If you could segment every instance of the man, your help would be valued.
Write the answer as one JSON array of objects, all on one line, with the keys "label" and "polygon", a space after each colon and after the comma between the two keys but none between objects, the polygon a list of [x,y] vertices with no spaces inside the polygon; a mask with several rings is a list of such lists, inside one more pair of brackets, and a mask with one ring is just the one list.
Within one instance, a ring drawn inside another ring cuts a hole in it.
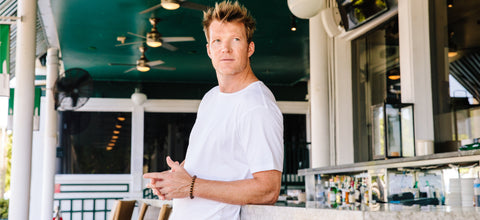
[{"label": "man", "polygon": [[159,173],[146,173],[143,178],[150,178],[151,182],[147,185],[162,199],[173,199],[173,211],[171,219],[239,219],[240,205],[247,204],[273,204],[277,200],[281,185],[281,174],[283,166],[283,122],[282,115],[271,92],[254,74],[250,66],[250,59],[255,49],[252,37],[255,27],[255,22],[246,9],[237,3],[227,2],[218,3],[204,14],[203,26],[207,41],[207,52],[216,71],[218,86],[207,92],[200,104],[195,124],[190,134],[189,145],[184,163],[180,164],[167,157],[167,163],[172,170]]}]

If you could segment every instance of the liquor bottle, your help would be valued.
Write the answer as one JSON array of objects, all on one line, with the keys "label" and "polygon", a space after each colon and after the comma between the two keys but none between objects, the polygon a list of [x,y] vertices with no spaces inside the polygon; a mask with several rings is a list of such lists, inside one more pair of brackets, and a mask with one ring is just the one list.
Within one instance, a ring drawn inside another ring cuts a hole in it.
[{"label": "liquor bottle", "polygon": [[362,203],[362,194],[361,189],[362,191],[361,182],[361,178],[357,178],[356,182],[354,183],[356,184],[355,187],[356,193],[355,191],[356,202],[360,204]]},{"label": "liquor bottle", "polygon": [[352,178],[350,185],[349,201],[349,204],[354,204],[356,200],[355,197],[355,186],[354,181]]},{"label": "liquor bottle", "polygon": [[370,198],[369,195],[370,197],[369,193],[370,195],[369,190],[367,184],[367,178],[365,178],[363,185],[364,183],[364,204],[368,205],[370,201]]},{"label": "liquor bottle", "polygon": [[474,181],[474,199],[475,205],[476,207],[480,207],[480,181],[480,177],[477,177]]},{"label": "liquor bottle", "polygon": [[342,201],[342,205],[346,205],[349,204],[349,193],[350,191],[348,185],[348,179],[347,177],[343,183],[342,182],[343,187],[342,194],[343,192],[342,196],[343,200]]},{"label": "liquor bottle", "polygon": [[333,179],[330,179],[330,185],[329,196],[329,200],[330,204],[336,204],[336,198],[337,188],[335,187]]},{"label": "liquor bottle", "polygon": [[325,190],[321,180],[321,176],[319,175],[317,175],[315,188],[316,192],[315,196],[315,200],[321,204],[323,204],[325,201]]},{"label": "liquor bottle", "polygon": [[365,191],[366,193],[365,181],[362,177],[360,180],[359,178],[359,183],[360,187],[359,185],[360,197],[360,203],[362,204],[366,204],[367,200],[366,202],[365,194],[366,196]]},{"label": "liquor bottle", "polygon": [[340,184],[341,183],[337,184],[338,187],[336,195],[336,203],[338,204],[342,204],[342,200],[343,200],[342,196],[343,192],[342,187],[341,188]]}]

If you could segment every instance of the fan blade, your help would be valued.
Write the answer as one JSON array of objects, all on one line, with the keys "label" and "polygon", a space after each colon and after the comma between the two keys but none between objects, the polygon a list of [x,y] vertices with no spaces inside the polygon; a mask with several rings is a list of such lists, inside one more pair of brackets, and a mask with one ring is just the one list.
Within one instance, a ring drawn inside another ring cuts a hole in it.
[{"label": "fan blade", "polygon": [[178,48],[172,45],[165,42],[164,42],[161,47],[165,48],[166,49],[171,51],[175,51],[179,49]]},{"label": "fan blade", "polygon": [[184,2],[180,2],[181,7],[197,10],[204,11],[208,10],[209,7],[204,5],[191,2],[187,1],[182,1]]},{"label": "fan blade", "polygon": [[136,66],[136,64],[130,64],[116,63],[110,63],[107,65],[112,66]]},{"label": "fan blade", "polygon": [[131,68],[123,72],[126,73],[130,72],[137,69],[136,68],[136,67],[132,67],[134,68]]},{"label": "fan blade", "polygon": [[163,42],[181,42],[190,41],[194,41],[196,40],[192,37],[162,37]]},{"label": "fan blade", "polygon": [[162,64],[165,62],[161,60],[157,60],[153,61],[147,62],[148,65],[152,67],[158,65]]},{"label": "fan blade", "polygon": [[156,67],[151,67],[152,69],[167,70],[172,71],[177,69],[175,67],[171,67],[159,66],[154,66]]},{"label": "fan blade", "polygon": [[152,7],[140,12],[139,14],[144,14],[154,10],[163,6],[160,4],[162,3],[158,4]]},{"label": "fan blade", "polygon": [[117,44],[115,45],[116,47],[129,45],[141,43],[145,42],[146,41],[138,41],[134,42],[120,44]]},{"label": "fan blade", "polygon": [[143,38],[146,38],[146,36],[144,36],[130,32],[128,32],[126,33],[137,37]]}]

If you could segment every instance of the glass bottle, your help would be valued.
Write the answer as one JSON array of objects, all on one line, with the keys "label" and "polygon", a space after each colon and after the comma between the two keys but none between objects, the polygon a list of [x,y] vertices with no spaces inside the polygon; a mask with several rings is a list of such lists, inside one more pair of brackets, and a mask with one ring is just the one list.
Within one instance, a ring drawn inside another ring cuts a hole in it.
[{"label": "glass bottle", "polygon": [[315,201],[320,202],[318,203],[323,204],[325,201],[325,190],[321,180],[321,176],[319,175],[317,175],[315,189],[316,190],[315,197]]},{"label": "glass bottle", "polygon": [[336,203],[336,197],[337,189],[334,184],[333,179],[330,179],[330,185],[329,196],[329,200],[330,204],[332,204]]},{"label": "glass bottle", "polygon": [[343,192],[342,197],[343,199],[342,204],[344,205],[349,204],[349,195],[350,191],[347,183],[349,182],[347,181],[343,183],[343,188],[345,189],[341,192]]},{"label": "glass bottle", "polygon": [[336,195],[336,203],[338,204],[342,204],[342,195],[343,191],[340,186],[339,188],[338,186],[338,189]]},{"label": "glass bottle", "polygon": [[354,204],[356,200],[355,196],[356,192],[355,187],[355,183],[354,179],[352,179],[350,185],[349,201],[350,204]]}]

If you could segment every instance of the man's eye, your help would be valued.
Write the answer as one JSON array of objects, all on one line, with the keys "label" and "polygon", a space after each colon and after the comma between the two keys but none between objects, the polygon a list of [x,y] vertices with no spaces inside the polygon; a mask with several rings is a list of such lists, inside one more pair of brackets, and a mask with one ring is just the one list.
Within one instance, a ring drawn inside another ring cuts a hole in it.
[{"label": "man's eye", "polygon": [[238,38],[234,38],[235,41],[240,41],[240,39]]}]

